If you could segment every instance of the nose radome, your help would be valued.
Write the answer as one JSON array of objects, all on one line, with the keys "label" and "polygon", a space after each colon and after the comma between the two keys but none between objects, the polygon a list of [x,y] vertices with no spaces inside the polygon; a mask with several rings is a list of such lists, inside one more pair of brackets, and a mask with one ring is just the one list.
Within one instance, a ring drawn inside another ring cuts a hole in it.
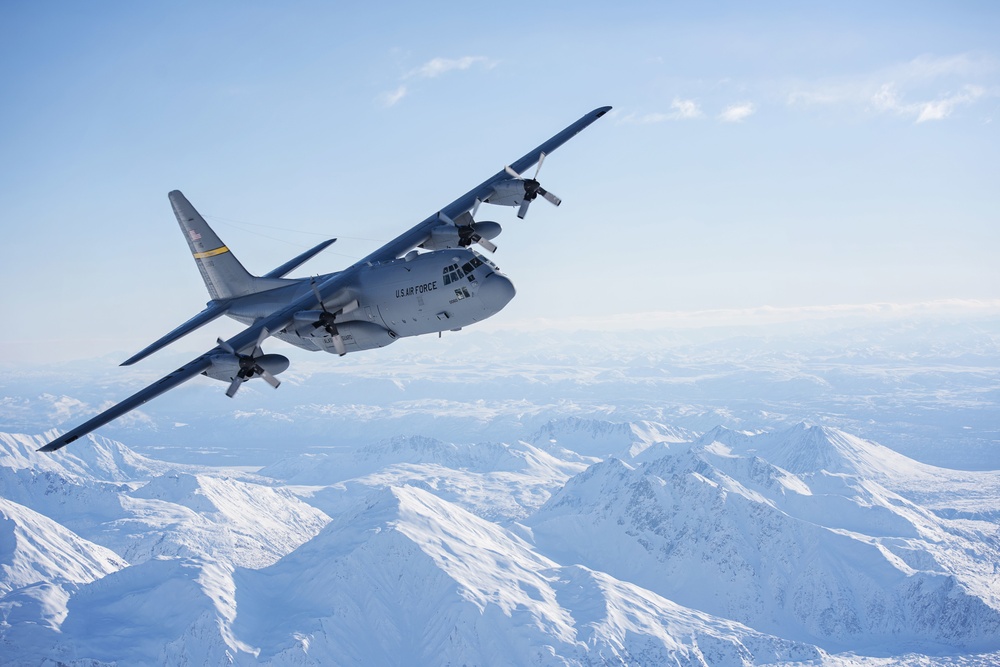
[{"label": "nose radome", "polygon": [[478,295],[488,309],[496,313],[509,303],[515,295],[516,291],[511,281],[504,276],[494,273],[485,278],[478,291]]}]

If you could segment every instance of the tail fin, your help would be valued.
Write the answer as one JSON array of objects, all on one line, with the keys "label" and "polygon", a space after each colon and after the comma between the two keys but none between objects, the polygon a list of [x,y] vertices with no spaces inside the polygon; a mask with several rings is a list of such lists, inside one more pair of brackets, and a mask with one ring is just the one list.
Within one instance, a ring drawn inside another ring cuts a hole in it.
[{"label": "tail fin", "polygon": [[255,277],[247,271],[180,191],[171,191],[168,196],[179,224],[183,232],[212,300],[224,299],[243,296],[274,287],[281,283],[279,280]]}]

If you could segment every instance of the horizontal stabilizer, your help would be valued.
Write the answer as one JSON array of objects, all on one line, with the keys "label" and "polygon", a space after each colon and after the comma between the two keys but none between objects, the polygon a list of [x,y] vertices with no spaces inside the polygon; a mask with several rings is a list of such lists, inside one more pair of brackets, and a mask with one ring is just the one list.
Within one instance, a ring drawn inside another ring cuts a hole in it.
[{"label": "horizontal stabilizer", "polygon": [[230,302],[228,301],[211,302],[205,309],[121,364],[121,366],[131,365],[157,351],[193,331],[223,315],[229,307]]},{"label": "horizontal stabilizer", "polygon": [[299,255],[264,275],[263,278],[279,278],[283,277],[334,243],[338,239],[329,239]]}]

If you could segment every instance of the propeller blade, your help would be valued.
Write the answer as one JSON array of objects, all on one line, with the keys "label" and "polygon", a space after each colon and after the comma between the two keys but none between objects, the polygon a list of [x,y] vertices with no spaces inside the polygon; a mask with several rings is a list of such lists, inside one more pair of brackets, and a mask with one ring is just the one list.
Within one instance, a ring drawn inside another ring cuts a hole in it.
[{"label": "propeller blade", "polygon": [[497,249],[497,246],[488,240],[476,234],[475,242],[477,243],[490,252],[495,253]]},{"label": "propeller blade", "polygon": [[333,343],[336,351],[340,357],[346,355],[346,348],[342,338],[339,334],[333,336]]},{"label": "propeller blade", "polygon": [[543,151],[540,155],[539,160],[536,167],[534,178],[536,181],[545,158],[547,156]]},{"label": "propeller blade", "polygon": [[323,311],[326,311],[326,308],[323,302],[322,297],[315,282],[315,278],[313,278],[310,283],[311,288],[316,298],[319,303],[320,307]]},{"label": "propeller blade", "polygon": [[268,330],[265,328],[263,328],[258,336],[258,338],[254,348],[251,354],[251,358],[257,357],[263,355],[263,351],[261,347],[262,342],[270,335]]},{"label": "propeller blade", "polygon": [[504,168],[505,171],[514,178],[518,180],[524,180],[522,176],[515,171],[507,164]]},{"label": "propeller blade", "polygon": [[471,216],[474,218],[482,201],[477,197],[473,206],[471,210]]},{"label": "propeller blade", "polygon": [[280,383],[270,372],[258,364],[254,366],[254,372],[265,380],[269,384],[276,389],[279,387]]},{"label": "propeller blade", "polygon": [[235,351],[229,343],[226,341],[220,338],[217,338],[217,342],[220,347],[226,352],[235,356],[238,356]]},{"label": "propeller blade", "polygon": [[226,392],[227,397],[233,398],[237,392],[244,380],[243,378],[237,375],[233,380]]},{"label": "propeller blade", "polygon": [[524,198],[521,203],[517,214],[517,218],[524,219],[531,201],[531,200]]},{"label": "propeller blade", "polygon": [[539,187],[538,192],[541,196],[551,203],[556,206],[560,205],[562,200],[554,194]]}]

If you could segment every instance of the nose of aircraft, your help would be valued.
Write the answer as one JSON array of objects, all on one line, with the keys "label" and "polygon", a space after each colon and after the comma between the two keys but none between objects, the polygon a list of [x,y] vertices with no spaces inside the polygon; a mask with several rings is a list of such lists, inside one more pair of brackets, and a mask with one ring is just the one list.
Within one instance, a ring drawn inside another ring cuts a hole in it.
[{"label": "nose of aircraft", "polygon": [[488,309],[494,312],[500,311],[515,295],[516,291],[511,281],[504,276],[494,273],[485,278],[478,291],[478,295]]}]

